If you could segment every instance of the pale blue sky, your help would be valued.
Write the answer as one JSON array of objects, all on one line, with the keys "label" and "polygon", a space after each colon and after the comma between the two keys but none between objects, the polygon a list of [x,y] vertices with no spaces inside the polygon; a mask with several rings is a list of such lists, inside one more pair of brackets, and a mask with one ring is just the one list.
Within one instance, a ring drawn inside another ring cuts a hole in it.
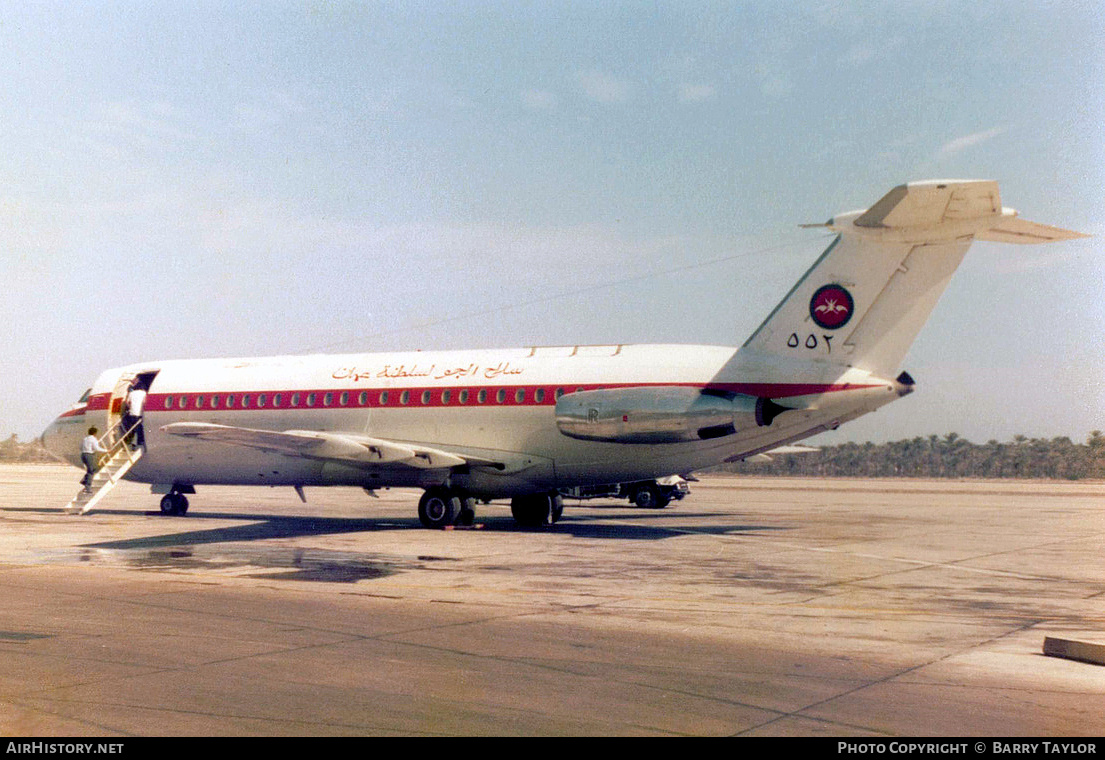
[{"label": "pale blue sky", "polygon": [[971,439],[1069,435],[1077,440],[1105,424],[1105,86],[1105,11],[1101,2],[625,3],[602,2],[186,3],[7,3],[0,10],[0,273],[9,289],[0,309],[7,331],[0,368],[11,391],[0,402],[0,434],[36,435],[105,368],[141,360],[278,353],[621,342],[742,343],[828,242],[796,225],[871,204],[901,181],[937,178],[997,178],[1005,203],[1035,221],[1091,232],[1096,238],[1046,248],[976,244],[904,365],[920,383],[915,395],[840,430],[835,439],[884,440],[955,431]]}]

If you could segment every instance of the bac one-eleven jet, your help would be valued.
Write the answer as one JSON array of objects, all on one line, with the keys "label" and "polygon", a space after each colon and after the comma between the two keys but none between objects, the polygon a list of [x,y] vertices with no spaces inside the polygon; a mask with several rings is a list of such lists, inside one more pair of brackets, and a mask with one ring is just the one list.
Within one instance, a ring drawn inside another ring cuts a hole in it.
[{"label": "bac one-eleven jet", "polygon": [[[103,372],[79,402],[51,423],[42,440],[52,453],[79,466],[82,437],[95,425],[109,451],[92,493],[76,497],[70,508],[85,512],[119,477],[151,484],[164,512],[183,515],[197,484],[292,486],[303,496],[303,486],[414,487],[425,489],[417,513],[427,528],[471,522],[477,499],[510,498],[515,521],[526,526],[554,523],[563,512],[558,490],[580,485],[637,481],[688,472],[747,457],[832,429],[912,392],[915,382],[899,365],[973,240],[1032,244],[1083,237],[1077,233],[1022,220],[1002,206],[996,181],[926,181],[897,186],[869,209],[838,215],[824,224],[838,236],[741,348],[689,345],[620,345],[143,362]],[[133,388],[146,392],[143,410],[126,440],[121,431],[124,406]]]}]

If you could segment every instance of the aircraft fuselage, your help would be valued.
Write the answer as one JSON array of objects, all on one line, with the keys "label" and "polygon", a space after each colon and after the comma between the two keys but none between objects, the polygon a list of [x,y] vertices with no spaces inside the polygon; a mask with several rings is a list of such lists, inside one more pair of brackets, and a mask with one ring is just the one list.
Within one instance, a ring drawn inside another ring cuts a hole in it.
[{"label": "aircraft fuselage", "polygon": [[[93,386],[86,401],[57,419],[43,437],[53,453],[77,464],[80,439],[91,424],[103,431],[116,422],[126,382],[139,374],[153,375],[144,413],[146,453],[127,479],[157,484],[427,486],[441,482],[440,471],[346,464],[185,438],[161,430],[172,423],[197,422],[264,430],[305,430],[363,435],[399,442],[432,442],[435,447],[498,465],[454,468],[449,480],[476,496],[497,497],[591,483],[645,479],[696,470],[809,436],[885,404],[907,391],[900,384],[834,365],[801,363],[787,369],[777,356],[750,360],[730,347],[673,345],[613,345],[489,350],[297,356],[152,362],[104,371]],[[585,441],[563,434],[556,424],[555,407],[560,396],[586,390],[682,386],[728,397],[770,398],[793,408],[766,425],[751,424],[723,437],[661,445]],[[786,383],[772,382],[782,374],[793,379]]]}]

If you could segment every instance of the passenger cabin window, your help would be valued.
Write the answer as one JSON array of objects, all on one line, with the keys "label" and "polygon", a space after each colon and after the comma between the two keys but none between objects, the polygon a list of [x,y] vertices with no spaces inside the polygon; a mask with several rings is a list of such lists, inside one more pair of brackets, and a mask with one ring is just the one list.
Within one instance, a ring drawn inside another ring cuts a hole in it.
[{"label": "passenger cabin window", "polygon": [[428,390],[424,390],[421,395],[421,401],[422,405],[428,405],[431,400],[431,392]]},{"label": "passenger cabin window", "polygon": [[379,400],[379,405],[384,406],[388,405],[389,395],[388,391],[384,391],[380,393]]},{"label": "passenger cabin window", "polygon": [[358,397],[358,402],[360,406],[368,406],[368,392],[362,391]]},{"label": "passenger cabin window", "polygon": [[349,392],[342,392],[339,398],[339,402],[341,406],[347,406],[349,399]]},{"label": "passenger cabin window", "polygon": [[545,398],[545,388],[538,388],[535,392],[535,401],[538,403],[543,403]]}]

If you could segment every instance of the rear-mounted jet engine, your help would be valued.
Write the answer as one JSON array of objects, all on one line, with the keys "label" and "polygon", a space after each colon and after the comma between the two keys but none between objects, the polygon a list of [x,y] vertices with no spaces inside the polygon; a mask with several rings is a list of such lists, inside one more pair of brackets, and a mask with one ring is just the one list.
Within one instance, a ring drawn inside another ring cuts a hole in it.
[{"label": "rear-mounted jet engine", "polygon": [[556,422],[561,434],[577,439],[619,443],[674,443],[723,437],[751,427],[769,425],[777,415],[789,409],[768,399],[739,394],[712,393],[695,388],[676,386],[645,387],[581,391],[563,396],[556,403]]}]

